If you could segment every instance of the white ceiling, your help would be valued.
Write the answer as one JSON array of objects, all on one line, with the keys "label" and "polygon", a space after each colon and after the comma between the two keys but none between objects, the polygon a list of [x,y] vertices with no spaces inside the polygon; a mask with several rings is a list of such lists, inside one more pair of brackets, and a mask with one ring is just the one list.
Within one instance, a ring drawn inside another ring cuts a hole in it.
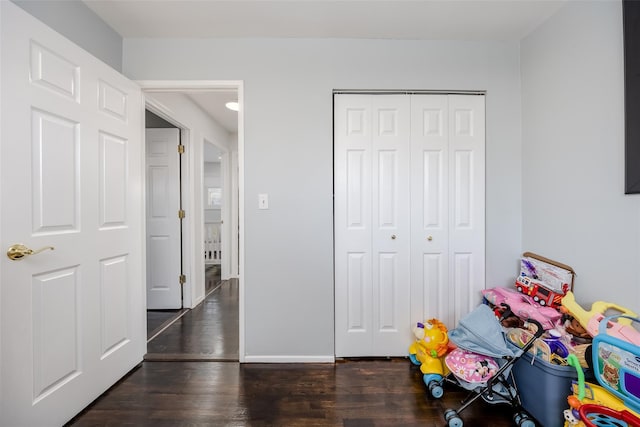
[{"label": "white ceiling", "polygon": [[133,37],[242,37],[350,38],[460,40],[519,40],[557,11],[566,0],[344,0],[340,1],[320,0],[287,0],[283,1],[255,0],[84,0],[84,2],[116,31],[126,38]]},{"label": "white ceiling", "polygon": [[[199,38],[203,37],[230,38],[274,37],[283,38],[350,38],[456,40],[520,40],[557,11],[567,0],[344,0],[340,1],[322,0],[288,0],[282,1],[254,0],[82,0],[87,5],[124,38],[142,37],[147,38]],[[237,132],[237,115],[225,109],[223,104],[234,97],[236,93],[213,92],[204,94],[189,94],[201,107],[230,132]]]},{"label": "white ceiling", "polygon": [[213,118],[230,133],[237,133],[238,114],[234,111],[230,110],[225,107],[225,103],[232,101],[238,102],[237,90],[221,90],[219,91],[197,92],[186,92],[185,94],[196,104]]}]

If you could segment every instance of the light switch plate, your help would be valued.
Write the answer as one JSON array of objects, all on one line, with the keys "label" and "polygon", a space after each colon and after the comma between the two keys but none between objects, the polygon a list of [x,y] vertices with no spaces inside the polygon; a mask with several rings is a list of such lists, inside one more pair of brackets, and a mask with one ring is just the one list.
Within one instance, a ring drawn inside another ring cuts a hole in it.
[{"label": "light switch plate", "polygon": [[268,194],[260,194],[258,195],[259,203],[259,209],[266,209],[270,208],[268,206],[269,203],[268,198]]}]

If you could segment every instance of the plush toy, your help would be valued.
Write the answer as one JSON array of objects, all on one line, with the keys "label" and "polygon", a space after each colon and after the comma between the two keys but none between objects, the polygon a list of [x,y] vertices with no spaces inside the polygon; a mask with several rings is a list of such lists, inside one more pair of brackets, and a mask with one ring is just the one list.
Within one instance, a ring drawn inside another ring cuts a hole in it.
[{"label": "plush toy", "polygon": [[423,379],[433,397],[438,398],[443,395],[443,391],[440,381],[444,376],[448,374],[448,370],[446,366],[443,362],[443,358],[449,350],[449,345],[448,332],[446,327],[442,322],[434,318],[423,322],[418,322],[412,330],[416,339],[409,347],[409,353],[411,361],[416,365],[420,365],[420,369],[423,374]]}]

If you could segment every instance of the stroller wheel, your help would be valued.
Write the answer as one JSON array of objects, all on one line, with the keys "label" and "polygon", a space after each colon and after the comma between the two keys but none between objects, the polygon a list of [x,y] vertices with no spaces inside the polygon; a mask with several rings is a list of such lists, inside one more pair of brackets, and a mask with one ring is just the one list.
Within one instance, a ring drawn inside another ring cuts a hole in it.
[{"label": "stroller wheel", "polygon": [[536,427],[536,425],[534,421],[525,414],[521,412],[519,412],[515,414],[513,418],[515,423],[518,427]]},{"label": "stroller wheel", "polygon": [[441,398],[442,397],[444,393],[443,388],[438,381],[430,381],[428,385],[428,389],[433,397],[437,399]]},{"label": "stroller wheel", "polygon": [[444,415],[447,422],[448,427],[462,427],[463,423],[462,419],[458,416],[456,411],[451,409],[449,409],[445,411]]}]

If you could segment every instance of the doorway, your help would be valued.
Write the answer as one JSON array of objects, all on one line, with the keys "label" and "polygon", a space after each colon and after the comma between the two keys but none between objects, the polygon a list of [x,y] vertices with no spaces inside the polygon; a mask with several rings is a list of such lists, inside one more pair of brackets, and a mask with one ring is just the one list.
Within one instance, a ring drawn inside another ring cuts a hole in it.
[{"label": "doorway", "polygon": [[182,238],[183,230],[179,213],[182,209],[180,189],[182,166],[180,150],[182,130],[178,126],[146,109],[145,114],[145,140],[146,222],[146,245],[147,341],[153,339],[174,319],[183,312],[183,298],[180,280],[182,276],[183,265],[182,260]]},{"label": "doorway", "polygon": [[[183,207],[185,211],[183,245],[185,283],[183,287],[183,302],[185,310],[177,313],[162,329],[171,328],[172,323],[186,321],[182,317],[196,312],[196,308],[209,304],[207,296],[226,282],[235,285],[236,299],[236,313],[231,323],[236,343],[236,360],[241,358],[243,344],[240,312],[242,283],[239,233],[241,226],[240,196],[242,192],[240,174],[242,139],[242,112],[234,112],[235,128],[231,132],[222,130],[218,123],[210,124],[205,123],[208,98],[214,98],[224,92],[230,93],[241,103],[241,83],[205,82],[200,84],[173,82],[137,82],[142,86],[147,107],[156,115],[182,130],[185,152],[182,163],[184,170],[182,175]],[[213,221],[217,228],[213,233],[207,228]]]}]

